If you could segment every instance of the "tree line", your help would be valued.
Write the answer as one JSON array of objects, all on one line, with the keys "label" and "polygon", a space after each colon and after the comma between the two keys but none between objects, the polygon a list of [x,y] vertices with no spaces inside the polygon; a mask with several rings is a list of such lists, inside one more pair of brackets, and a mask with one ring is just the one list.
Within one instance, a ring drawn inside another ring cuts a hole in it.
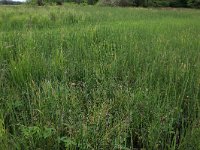
[{"label": "tree line", "polygon": [[36,4],[39,6],[44,6],[46,4],[52,4],[63,5],[63,3],[67,2],[71,2],[79,4],[84,3],[91,5],[93,5],[97,3],[99,1],[97,0],[30,0],[29,3]]},{"label": "tree line", "polygon": [[[196,8],[200,8],[200,0],[36,0],[37,3],[40,6],[44,5],[47,3],[56,3],[57,5],[61,5],[65,2],[74,2],[79,4],[82,3],[86,3],[90,5],[93,5],[97,3],[101,5],[118,6],[128,6],[145,7],[183,7]],[[35,0],[31,0],[34,1],[35,1]]]},{"label": "tree line", "polygon": [[141,7],[139,6],[146,7],[185,7],[196,8],[200,8],[200,0],[99,0],[100,2],[101,3],[106,5],[121,6],[132,6]]},{"label": "tree line", "polygon": [[[64,2],[70,2],[79,3],[77,4],[85,3],[91,5],[97,4],[101,5],[116,6],[121,6],[125,7],[126,6],[145,7],[179,7],[196,8],[200,8],[200,0],[27,0],[28,3],[35,4],[42,6],[46,4],[52,4],[63,5]],[[10,0],[0,0],[0,4],[20,4],[22,3],[18,2]]]}]

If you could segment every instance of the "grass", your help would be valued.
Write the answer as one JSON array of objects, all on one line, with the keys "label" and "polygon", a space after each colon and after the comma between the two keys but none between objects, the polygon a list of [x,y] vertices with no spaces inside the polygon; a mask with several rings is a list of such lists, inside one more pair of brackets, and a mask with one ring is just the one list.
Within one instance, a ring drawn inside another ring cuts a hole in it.
[{"label": "grass", "polygon": [[0,149],[8,150],[13,149],[22,150],[31,149],[35,150],[48,149],[119,149],[123,150],[134,149],[200,149],[200,39],[200,11],[187,9],[164,10],[156,9],[128,8],[112,8],[68,5],[62,7],[50,6],[41,7],[19,6],[15,7],[1,6],[0,13]]}]

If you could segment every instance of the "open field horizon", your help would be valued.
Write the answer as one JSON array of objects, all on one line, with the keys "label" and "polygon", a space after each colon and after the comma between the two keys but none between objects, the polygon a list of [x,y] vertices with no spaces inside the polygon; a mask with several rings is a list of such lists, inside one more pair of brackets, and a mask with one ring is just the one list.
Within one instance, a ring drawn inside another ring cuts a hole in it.
[{"label": "open field horizon", "polygon": [[0,149],[33,150],[39,149],[50,150],[58,149],[62,150],[75,149],[85,150],[90,149],[112,149],[121,150],[144,149],[167,149],[171,150],[181,149],[196,150],[200,149],[200,46],[200,10],[190,9],[156,9],[134,8],[119,8],[71,5],[67,4],[61,7],[53,6],[38,7],[34,6],[0,6]]}]

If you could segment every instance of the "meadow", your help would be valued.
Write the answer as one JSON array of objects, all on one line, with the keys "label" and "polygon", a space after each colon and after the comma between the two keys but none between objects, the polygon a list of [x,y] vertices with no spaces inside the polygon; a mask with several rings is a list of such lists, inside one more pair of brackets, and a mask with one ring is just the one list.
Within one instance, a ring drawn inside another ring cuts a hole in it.
[{"label": "meadow", "polygon": [[172,150],[179,149],[196,150],[200,149],[200,44],[200,10],[184,9],[123,8],[115,8],[66,4],[60,7],[54,6],[37,7],[33,6],[0,6],[0,150],[79,150],[131,150],[138,149],[155,150],[167,149]]}]

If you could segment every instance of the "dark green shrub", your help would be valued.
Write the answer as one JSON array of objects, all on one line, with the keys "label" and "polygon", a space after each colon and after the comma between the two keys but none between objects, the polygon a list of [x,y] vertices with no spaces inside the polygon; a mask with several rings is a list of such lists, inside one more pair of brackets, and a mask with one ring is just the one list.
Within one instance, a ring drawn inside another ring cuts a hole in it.
[{"label": "dark green shrub", "polygon": [[170,7],[187,7],[187,0],[173,0],[175,1],[171,1],[169,4]]},{"label": "dark green shrub", "polygon": [[37,0],[38,7],[39,6],[43,6],[44,5],[44,1],[42,0]]},{"label": "dark green shrub", "polygon": [[145,6],[145,0],[134,0],[135,5],[138,6]]},{"label": "dark green shrub", "polygon": [[56,3],[58,5],[63,5],[63,2],[65,1],[61,0],[57,0]]}]

